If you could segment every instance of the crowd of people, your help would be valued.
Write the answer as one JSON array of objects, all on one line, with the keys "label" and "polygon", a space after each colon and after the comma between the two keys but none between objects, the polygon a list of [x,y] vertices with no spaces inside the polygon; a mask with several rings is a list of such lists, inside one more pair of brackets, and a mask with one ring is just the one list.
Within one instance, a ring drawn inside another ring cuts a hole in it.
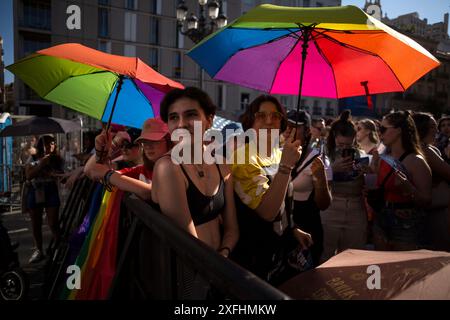
[{"label": "crowd of people", "polygon": [[[349,111],[342,112],[331,124],[322,119],[314,119],[305,111],[286,111],[275,96],[261,95],[250,103],[240,119],[244,130],[253,129],[256,135],[234,146],[233,152],[245,154],[245,162],[221,163],[177,163],[171,160],[171,150],[178,142],[170,138],[177,129],[184,129],[193,137],[195,123],[200,123],[202,136],[213,124],[215,105],[209,96],[199,88],[189,87],[185,89],[175,89],[166,94],[160,105],[160,118],[146,120],[141,130],[104,130],[96,136],[93,148],[82,170],[89,178],[100,181],[106,186],[134,193],[183,229],[222,255],[233,260],[275,286],[302,271],[315,267],[342,251],[348,249],[403,250],[426,249],[450,251],[450,223],[449,200],[450,165],[450,116],[437,120],[429,113],[402,111],[392,112],[384,116],[381,121],[368,119],[353,120]],[[57,221],[59,201],[55,178],[61,175],[61,162],[57,154],[54,139],[45,136],[40,138],[32,161],[27,166],[26,175],[31,187],[27,202],[33,222],[33,231],[38,251],[42,253],[42,238],[40,231],[44,207],[54,238],[58,237]],[[190,150],[194,153],[196,139],[192,137]],[[271,139],[274,132],[280,132],[279,139]],[[263,137],[266,145],[261,147]],[[207,149],[206,141],[201,147]],[[44,200],[38,199],[44,193]]]}]

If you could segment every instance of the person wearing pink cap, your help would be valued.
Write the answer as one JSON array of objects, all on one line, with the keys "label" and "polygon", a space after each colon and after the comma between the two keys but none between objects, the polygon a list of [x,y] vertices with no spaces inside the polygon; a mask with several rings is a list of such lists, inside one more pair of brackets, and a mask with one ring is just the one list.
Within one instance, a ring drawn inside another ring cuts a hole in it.
[{"label": "person wearing pink cap", "polygon": [[[134,141],[141,146],[142,152],[143,164],[137,166],[116,171],[112,169],[109,159],[101,159],[95,156],[91,157],[86,165],[84,170],[87,176],[94,180],[103,180],[106,184],[117,187],[122,190],[134,193],[144,200],[151,200],[151,196],[153,169],[155,162],[171,149],[171,142],[169,132],[166,124],[158,118],[145,120],[141,135]],[[111,147],[111,135],[107,136],[104,130],[100,135],[96,137],[96,150],[104,150],[105,154],[108,154]]]}]

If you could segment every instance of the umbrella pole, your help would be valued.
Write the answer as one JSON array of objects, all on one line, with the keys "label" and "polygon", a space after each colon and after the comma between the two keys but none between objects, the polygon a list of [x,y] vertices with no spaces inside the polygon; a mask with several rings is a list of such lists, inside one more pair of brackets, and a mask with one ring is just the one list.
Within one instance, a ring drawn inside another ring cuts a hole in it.
[{"label": "umbrella pole", "polygon": [[298,115],[300,108],[301,101],[302,95],[302,91],[304,72],[305,63],[307,55],[308,43],[310,39],[311,32],[311,28],[309,27],[303,27],[302,30],[303,39],[302,50],[302,59],[300,75],[299,89],[297,105],[297,114],[296,125],[297,127],[298,119]]},{"label": "umbrella pole", "polygon": [[[107,123],[106,130],[107,139],[109,139],[109,131],[113,115],[116,105],[118,97],[122,87],[123,81],[123,75],[119,75],[118,84],[116,93],[111,111],[109,118]],[[102,150],[99,161],[101,163],[103,160],[105,145],[102,149]]]},{"label": "umbrella pole", "polygon": [[113,115],[116,105],[118,97],[122,87],[123,81],[123,75],[119,75],[118,84],[116,93],[112,108],[107,124],[106,129],[106,131],[107,133],[110,127]]}]

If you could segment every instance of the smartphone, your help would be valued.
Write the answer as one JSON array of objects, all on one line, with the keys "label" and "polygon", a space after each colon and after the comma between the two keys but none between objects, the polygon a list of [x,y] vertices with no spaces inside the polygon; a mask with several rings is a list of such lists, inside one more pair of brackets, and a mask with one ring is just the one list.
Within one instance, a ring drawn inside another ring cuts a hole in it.
[{"label": "smartphone", "polygon": [[355,157],[355,153],[357,151],[353,148],[347,148],[342,150],[342,157],[345,158],[351,156],[351,157],[353,161]]},{"label": "smartphone", "polygon": [[365,167],[369,166],[369,157],[360,157],[362,158],[355,159],[355,169],[360,170],[364,168]]}]

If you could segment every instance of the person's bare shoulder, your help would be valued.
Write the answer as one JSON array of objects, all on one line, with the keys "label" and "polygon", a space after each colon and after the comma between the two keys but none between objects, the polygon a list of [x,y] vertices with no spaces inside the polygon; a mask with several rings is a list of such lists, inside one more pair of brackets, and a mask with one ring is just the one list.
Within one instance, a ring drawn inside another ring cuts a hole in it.
[{"label": "person's bare shoulder", "polygon": [[425,170],[427,171],[431,171],[429,166],[425,158],[421,155],[415,154],[410,154],[405,160],[405,166],[409,169],[413,171],[421,171]]},{"label": "person's bare shoulder", "polygon": [[225,181],[229,179],[231,176],[231,169],[229,165],[225,164],[219,164],[219,169],[221,174]]}]

